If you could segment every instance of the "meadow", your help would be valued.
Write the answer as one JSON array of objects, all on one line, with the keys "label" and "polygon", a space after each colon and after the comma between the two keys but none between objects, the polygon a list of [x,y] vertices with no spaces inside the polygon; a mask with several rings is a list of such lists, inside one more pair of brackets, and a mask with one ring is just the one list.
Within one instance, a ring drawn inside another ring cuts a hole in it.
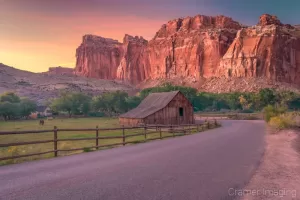
[{"label": "meadow", "polygon": [[[9,121],[0,121],[0,131],[13,131],[36,130],[51,130],[55,126],[59,129],[75,129],[96,128],[97,125],[100,128],[116,128],[120,127],[118,120],[118,118],[105,118],[78,118],[46,120],[44,126],[39,125],[39,120]],[[53,150],[54,143],[50,143],[16,146],[4,147],[0,147],[0,157],[15,156],[49,151]],[[54,135],[52,131],[48,133],[20,134],[12,135],[0,135],[0,144],[35,141],[46,140],[53,140]],[[96,140],[83,140],[78,141],[58,141],[58,150],[64,150],[80,148],[86,148],[85,151],[92,151],[97,149],[89,148],[86,147],[90,147],[95,146]],[[58,131],[58,139],[88,138],[96,137],[96,131],[74,131],[70,132]],[[20,158],[2,161],[0,161],[0,165],[7,164],[18,163],[26,161],[48,158],[54,157],[53,152],[48,154]],[[122,130],[110,130],[108,131],[99,131],[99,136],[122,136]],[[122,143],[122,138],[116,138],[112,139],[99,139],[99,145],[106,145],[118,143]],[[130,142],[137,143],[144,142],[144,136],[143,135],[126,138],[126,142]],[[133,129],[131,130],[125,130],[125,135],[130,135],[140,133],[144,133],[144,129]],[[68,151],[58,152],[58,156],[64,156],[83,152],[83,150],[79,150],[77,151]],[[159,132],[147,135],[147,139],[159,138]],[[164,137],[173,135],[170,133],[163,133]],[[106,149],[112,147],[104,147],[100,149]],[[193,132],[198,132],[194,130]]]}]

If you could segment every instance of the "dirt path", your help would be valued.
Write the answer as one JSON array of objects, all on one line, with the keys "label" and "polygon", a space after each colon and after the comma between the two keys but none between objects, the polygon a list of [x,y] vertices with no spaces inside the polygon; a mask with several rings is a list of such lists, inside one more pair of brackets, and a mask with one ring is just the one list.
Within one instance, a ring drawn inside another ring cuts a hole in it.
[{"label": "dirt path", "polygon": [[290,130],[285,130],[287,131],[282,131],[276,134],[266,134],[266,145],[265,154],[263,158],[262,162],[259,168],[255,174],[246,188],[242,191],[236,191],[237,196],[242,196],[242,200],[273,200],[282,199],[286,200],[295,199],[300,199],[300,159],[299,152],[297,152],[295,146],[296,142],[298,142],[300,146],[298,132]]}]

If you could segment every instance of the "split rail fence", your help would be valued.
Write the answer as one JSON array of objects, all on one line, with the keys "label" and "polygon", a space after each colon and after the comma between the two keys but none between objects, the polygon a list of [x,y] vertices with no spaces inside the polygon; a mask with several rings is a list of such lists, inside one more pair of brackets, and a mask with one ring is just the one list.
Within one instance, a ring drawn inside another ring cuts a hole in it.
[{"label": "split rail fence", "polygon": [[[127,144],[141,142],[145,142],[150,140],[154,140],[183,135],[191,134],[195,132],[203,131],[205,129],[209,129],[213,127],[218,125],[217,120],[207,121],[203,123],[199,124],[191,124],[169,125],[151,125],[132,127],[108,128],[97,128],[99,127],[88,129],[60,129],[56,127],[50,130],[44,130],[18,131],[0,132],[0,135],[32,134],[53,133],[53,139],[49,140],[31,141],[4,144],[0,144],[0,148],[3,147],[7,147],[24,145],[28,145],[48,143],[53,143],[53,150],[44,152],[34,153],[23,155],[12,156],[6,157],[0,157],[0,161],[40,155],[54,153],[54,157],[58,157],[58,152],[70,151],[74,151],[83,150],[87,148],[92,149],[92,148],[97,149],[106,147],[123,146]],[[80,148],[66,149],[58,149],[58,143],[64,141],[82,141],[84,140],[95,140],[95,145],[93,146]],[[58,134],[61,132],[94,132],[96,137],[58,139]],[[122,139],[122,143],[118,143],[106,145],[100,145],[99,141],[102,139]],[[101,132],[110,131],[114,131],[118,130],[122,132],[122,134],[118,136],[101,136]],[[137,136],[144,136],[143,140],[127,141],[125,139],[135,137]],[[125,134],[125,132],[135,129],[138,130],[142,133],[132,134]],[[153,138],[147,138],[151,134],[155,134],[159,134],[159,137]]]}]

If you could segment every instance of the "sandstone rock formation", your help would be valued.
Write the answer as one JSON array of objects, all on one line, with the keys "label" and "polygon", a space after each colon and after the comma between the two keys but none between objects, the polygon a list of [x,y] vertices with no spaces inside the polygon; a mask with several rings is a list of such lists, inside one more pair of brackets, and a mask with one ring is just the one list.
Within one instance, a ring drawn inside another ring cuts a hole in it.
[{"label": "sandstone rock formation", "polygon": [[124,54],[122,44],[115,40],[92,35],[84,35],[83,38],[82,44],[79,46],[76,52],[76,60],[77,58],[75,72],[78,75],[82,75],[88,77],[98,78],[105,79],[110,79],[112,80],[117,78],[117,69]]},{"label": "sandstone rock formation", "polygon": [[76,56],[77,60],[75,74],[102,79],[117,79],[135,84],[151,80],[180,80],[190,84],[199,84],[208,78],[215,77],[247,77],[251,78],[264,77],[269,80],[281,82],[295,83],[300,84],[300,32],[299,27],[281,23],[277,17],[266,14],[261,16],[257,25],[252,27],[246,27],[228,17],[222,16],[211,17],[200,15],[172,20],[162,26],[153,39],[148,42],[141,37],[133,37],[126,34],[122,43],[111,39],[107,39],[97,36],[87,35],[83,37],[82,43],[77,50]]},{"label": "sandstone rock formation", "polygon": [[197,80],[201,77],[209,77],[213,75],[220,60],[234,39],[237,31],[241,28],[241,25],[230,18],[222,16],[212,17],[199,15],[194,17],[189,17],[182,19],[178,19],[170,21],[160,29],[149,43],[147,52],[151,61],[149,67],[151,72],[149,78],[153,79],[160,78],[174,78],[189,79],[193,81]]},{"label": "sandstone rock formation", "polygon": [[264,15],[260,17],[260,21],[257,26],[241,29],[238,33],[235,39],[221,61],[219,66],[217,76],[225,75],[227,77],[264,77],[270,80],[281,82],[293,83],[300,84],[300,31],[289,25],[282,24],[276,17],[268,15]]},{"label": "sandstone rock formation", "polygon": [[117,78],[120,80],[126,81],[130,82],[134,84],[138,83],[144,80],[149,77],[149,61],[147,57],[146,51],[147,43],[149,42],[141,37],[133,37],[129,35],[126,34],[123,40],[123,46],[122,46],[124,54],[117,69]]},{"label": "sandstone rock formation", "polygon": [[57,75],[73,75],[74,73],[74,69],[65,67],[57,66],[59,67],[50,67],[47,72],[43,72],[46,74]]}]

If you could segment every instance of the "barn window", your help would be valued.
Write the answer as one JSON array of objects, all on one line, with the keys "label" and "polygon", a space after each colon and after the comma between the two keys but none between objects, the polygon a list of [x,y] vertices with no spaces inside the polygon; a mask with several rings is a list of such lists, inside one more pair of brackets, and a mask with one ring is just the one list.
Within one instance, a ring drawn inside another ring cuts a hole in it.
[{"label": "barn window", "polygon": [[179,116],[183,116],[184,112],[183,108],[181,106],[179,109]]}]

